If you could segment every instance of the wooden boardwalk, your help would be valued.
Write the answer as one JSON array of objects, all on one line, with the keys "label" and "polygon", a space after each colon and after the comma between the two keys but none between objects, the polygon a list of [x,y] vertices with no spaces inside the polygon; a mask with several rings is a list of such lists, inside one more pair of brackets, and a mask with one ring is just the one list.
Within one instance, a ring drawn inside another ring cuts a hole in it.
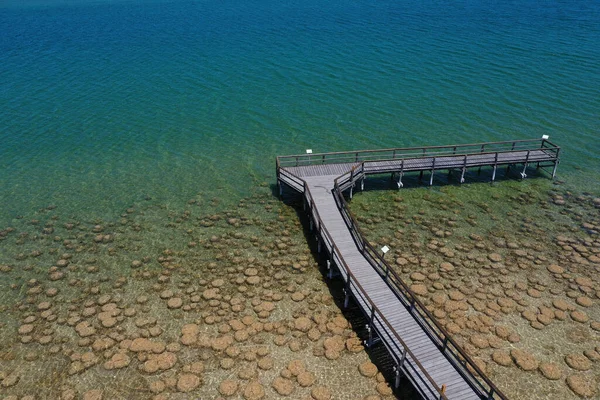
[{"label": "wooden boardwalk", "polygon": [[346,285],[346,305],[351,296],[368,319],[370,335],[367,346],[381,340],[396,364],[397,384],[401,374],[405,375],[425,399],[502,399],[506,398],[453,340],[365,238],[348,208],[343,192],[350,190],[368,174],[391,173],[399,174],[399,188],[404,172],[431,171],[430,185],[436,170],[457,168],[462,171],[461,182],[466,168],[492,166],[495,172],[498,165],[523,164],[523,178],[528,164],[534,163],[539,167],[553,166],[552,177],[556,172],[559,148],[544,139],[540,140],[487,143],[471,145],[441,146],[412,149],[396,149],[277,157],[277,178],[280,185],[284,184],[303,195],[304,203],[319,243],[319,251],[326,254],[328,267],[340,274]]}]

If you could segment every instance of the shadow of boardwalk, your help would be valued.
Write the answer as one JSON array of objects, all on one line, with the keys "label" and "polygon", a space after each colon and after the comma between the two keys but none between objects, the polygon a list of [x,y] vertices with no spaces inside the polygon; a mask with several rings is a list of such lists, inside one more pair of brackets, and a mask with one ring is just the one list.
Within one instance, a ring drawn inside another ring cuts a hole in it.
[{"label": "shadow of boardwalk", "polygon": [[[327,284],[330,293],[333,298],[336,305],[351,325],[353,330],[361,340],[363,345],[368,338],[368,321],[365,317],[360,308],[351,302],[348,308],[344,308],[345,293],[343,280],[338,278],[328,278],[325,260],[320,255],[309,227],[309,220],[302,207],[302,200],[298,195],[295,200],[293,195],[289,195],[287,199],[287,204],[292,205],[296,210],[298,217],[302,224],[304,234],[314,259],[318,263],[320,272]],[[422,399],[411,383],[406,377],[402,377],[398,387],[394,388],[395,373],[394,370],[395,363],[383,344],[378,344],[368,348],[364,347],[370,359],[377,367],[393,390],[396,398],[402,400],[418,400]]]}]

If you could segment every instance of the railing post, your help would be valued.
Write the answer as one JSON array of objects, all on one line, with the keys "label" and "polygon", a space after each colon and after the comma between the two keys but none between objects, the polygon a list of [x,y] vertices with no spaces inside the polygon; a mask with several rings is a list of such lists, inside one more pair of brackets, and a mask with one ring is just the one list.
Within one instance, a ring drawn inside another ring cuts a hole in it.
[{"label": "railing post", "polygon": [[496,152],[495,155],[495,160],[493,168],[492,182],[494,182],[496,175],[498,159],[498,152]]},{"label": "railing post", "polygon": [[434,157],[432,162],[432,166],[430,179],[429,186],[432,186],[433,182],[435,167],[436,158]]},{"label": "railing post", "polygon": [[401,369],[402,368],[404,364],[405,358],[406,360],[407,351],[405,348],[404,350],[401,357],[400,364],[399,364]]}]

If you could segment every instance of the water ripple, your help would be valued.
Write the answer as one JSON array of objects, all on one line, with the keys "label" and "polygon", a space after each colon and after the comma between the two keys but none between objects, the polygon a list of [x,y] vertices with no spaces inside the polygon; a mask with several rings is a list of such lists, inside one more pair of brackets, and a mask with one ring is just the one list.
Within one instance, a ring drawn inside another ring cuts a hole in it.
[{"label": "water ripple", "polygon": [[200,190],[213,195],[247,192],[254,179],[273,180],[273,156],[313,149],[321,151],[535,137],[548,133],[567,148],[559,173],[575,175],[576,162],[587,163],[576,174],[583,183],[599,176],[600,148],[597,140],[600,78],[600,6],[594,3],[551,0],[542,9],[535,0],[493,5],[483,2],[458,1],[450,5],[440,1],[317,2],[312,0],[283,2],[183,2],[172,0],[150,3],[139,0],[53,6],[53,0],[26,5],[10,0],[0,4],[0,98],[1,180],[0,199],[7,207],[3,222],[59,198],[73,212],[107,214],[149,193],[158,200],[182,201]]}]

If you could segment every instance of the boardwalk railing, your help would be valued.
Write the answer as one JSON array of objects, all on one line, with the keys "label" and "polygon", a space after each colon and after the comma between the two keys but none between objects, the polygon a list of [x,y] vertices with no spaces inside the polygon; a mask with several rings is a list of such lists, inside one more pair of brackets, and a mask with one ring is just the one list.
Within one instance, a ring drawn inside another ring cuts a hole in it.
[{"label": "boardwalk railing", "polygon": [[348,227],[360,251],[373,268],[379,273],[399,300],[407,309],[429,337],[452,363],[463,377],[482,398],[495,399],[507,399],[485,374],[452,338],[406,284],[389,265],[373,246],[368,242],[351,212],[343,195],[343,188],[353,184],[358,179],[353,170],[335,179],[333,192],[338,208]]},{"label": "boardwalk railing", "polygon": [[396,148],[377,150],[368,150],[322,153],[282,156],[277,157],[278,167],[293,167],[322,164],[348,164],[373,161],[385,161],[420,158],[426,157],[431,158],[469,155],[506,153],[520,151],[527,152],[542,151],[553,159],[558,159],[560,148],[546,139],[530,139],[524,140],[452,145],[446,146],[435,146],[404,148]]},{"label": "boardwalk railing", "polygon": [[317,231],[317,239],[320,240],[318,247],[324,246],[332,262],[337,266],[345,281],[347,293],[352,293],[359,304],[371,322],[372,328],[376,330],[379,337],[395,360],[398,367],[405,370],[412,379],[420,380],[420,382],[414,382],[417,388],[424,391],[427,398],[447,399],[442,390],[435,382],[413,354],[402,339],[395,331],[391,325],[360,284],[350,270],[340,251],[334,242],[332,237],[322,221],[317,209],[314,205],[314,201],[308,185],[301,179],[288,172],[295,182],[303,182],[303,198],[305,206],[308,210],[310,217],[312,229]]},{"label": "boardwalk railing", "polygon": [[279,163],[277,163],[277,181],[278,183],[283,179],[286,183],[295,190],[299,192],[303,192],[306,186],[304,180],[298,177],[284,169],[280,168]]}]

